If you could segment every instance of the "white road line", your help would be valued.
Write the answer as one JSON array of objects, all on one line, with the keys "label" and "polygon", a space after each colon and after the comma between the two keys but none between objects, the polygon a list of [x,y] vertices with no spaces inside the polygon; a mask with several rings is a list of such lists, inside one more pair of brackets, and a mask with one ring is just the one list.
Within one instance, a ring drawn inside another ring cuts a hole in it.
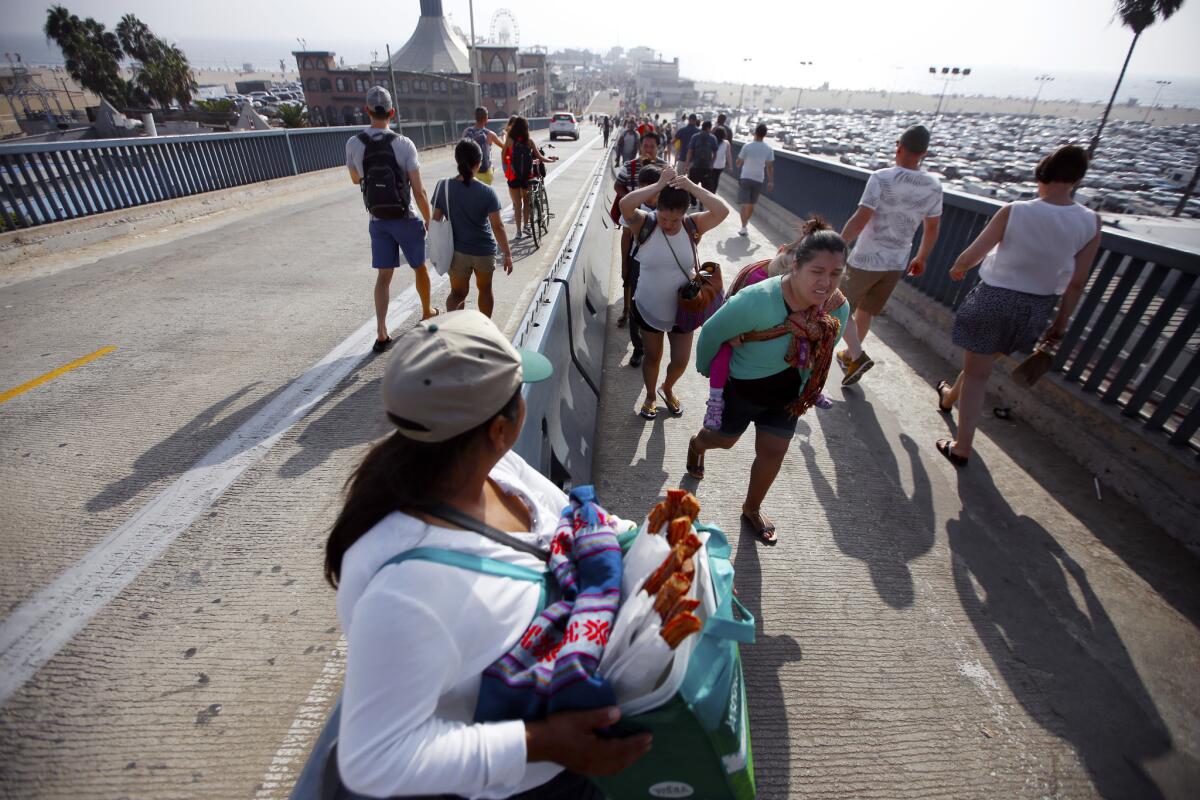
[{"label": "white road line", "polygon": [[[246,469],[258,462],[281,437],[334,389],[368,355],[375,336],[375,321],[371,318],[261,410],[55,580],[8,615],[0,626],[0,707],[87,624],[89,620],[169,547]],[[409,287],[389,305],[388,324],[393,330],[420,307],[414,287]],[[596,137],[547,175],[548,185],[590,149]],[[435,272],[430,275],[433,290],[440,289],[447,281]]]}]

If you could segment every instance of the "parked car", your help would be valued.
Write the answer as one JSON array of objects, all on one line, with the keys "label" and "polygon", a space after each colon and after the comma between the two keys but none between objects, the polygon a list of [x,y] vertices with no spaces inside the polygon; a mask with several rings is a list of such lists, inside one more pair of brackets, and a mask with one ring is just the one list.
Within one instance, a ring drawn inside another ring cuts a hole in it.
[{"label": "parked car", "polygon": [[549,127],[549,139],[554,140],[562,136],[569,137],[575,140],[579,140],[579,130],[577,121],[574,115],[568,112],[555,112],[552,117]]}]

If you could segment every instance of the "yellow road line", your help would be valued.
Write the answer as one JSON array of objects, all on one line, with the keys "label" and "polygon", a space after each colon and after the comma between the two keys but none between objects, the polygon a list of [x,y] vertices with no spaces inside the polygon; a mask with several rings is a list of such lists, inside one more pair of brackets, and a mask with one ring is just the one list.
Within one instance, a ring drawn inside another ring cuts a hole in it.
[{"label": "yellow road line", "polygon": [[116,346],[109,345],[90,354],[36,378],[30,381],[0,394],[0,403],[4,403],[11,399],[51,380],[116,350]]}]

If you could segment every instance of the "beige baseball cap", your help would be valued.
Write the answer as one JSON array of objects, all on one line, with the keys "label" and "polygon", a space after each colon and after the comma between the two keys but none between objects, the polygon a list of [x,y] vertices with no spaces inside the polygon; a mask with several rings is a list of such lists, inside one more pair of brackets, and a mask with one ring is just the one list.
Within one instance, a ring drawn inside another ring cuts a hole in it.
[{"label": "beige baseball cap", "polygon": [[421,442],[443,442],[482,424],[497,414],[511,399],[522,383],[534,383],[550,378],[553,366],[543,355],[514,347],[488,317],[473,309],[446,313],[420,323],[412,330],[397,339],[383,379],[383,402],[388,415],[405,436]]}]

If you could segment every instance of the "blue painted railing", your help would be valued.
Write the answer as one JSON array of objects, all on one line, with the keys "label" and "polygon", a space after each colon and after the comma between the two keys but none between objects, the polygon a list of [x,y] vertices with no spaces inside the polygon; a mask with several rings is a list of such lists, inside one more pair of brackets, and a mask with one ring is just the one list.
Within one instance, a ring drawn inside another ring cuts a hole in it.
[{"label": "blue painted railing", "polygon": [[[1104,230],[1101,248],[1087,285],[1056,358],[1054,373],[1058,379],[1119,408],[1123,415],[1140,421],[1149,435],[1166,437],[1172,445],[1190,447],[1200,455],[1200,297],[1200,252],[1153,242],[1133,235]],[[801,154],[776,150],[774,191],[766,195],[800,218],[818,212],[837,228],[843,225],[856,208],[870,171]],[[979,278],[975,269],[961,283],[949,280],[949,267],[1003,203],[947,189],[939,238],[923,276],[906,278],[907,283],[943,305],[956,309]]]},{"label": "blue painted railing", "polygon": [[[362,125],[169,136],[0,145],[0,231],[30,227],[344,165],[346,140]],[[402,123],[398,129],[422,149],[454,142],[468,122],[448,122]],[[548,128],[548,117],[529,120],[534,130]],[[503,127],[503,120],[491,126]]]}]

